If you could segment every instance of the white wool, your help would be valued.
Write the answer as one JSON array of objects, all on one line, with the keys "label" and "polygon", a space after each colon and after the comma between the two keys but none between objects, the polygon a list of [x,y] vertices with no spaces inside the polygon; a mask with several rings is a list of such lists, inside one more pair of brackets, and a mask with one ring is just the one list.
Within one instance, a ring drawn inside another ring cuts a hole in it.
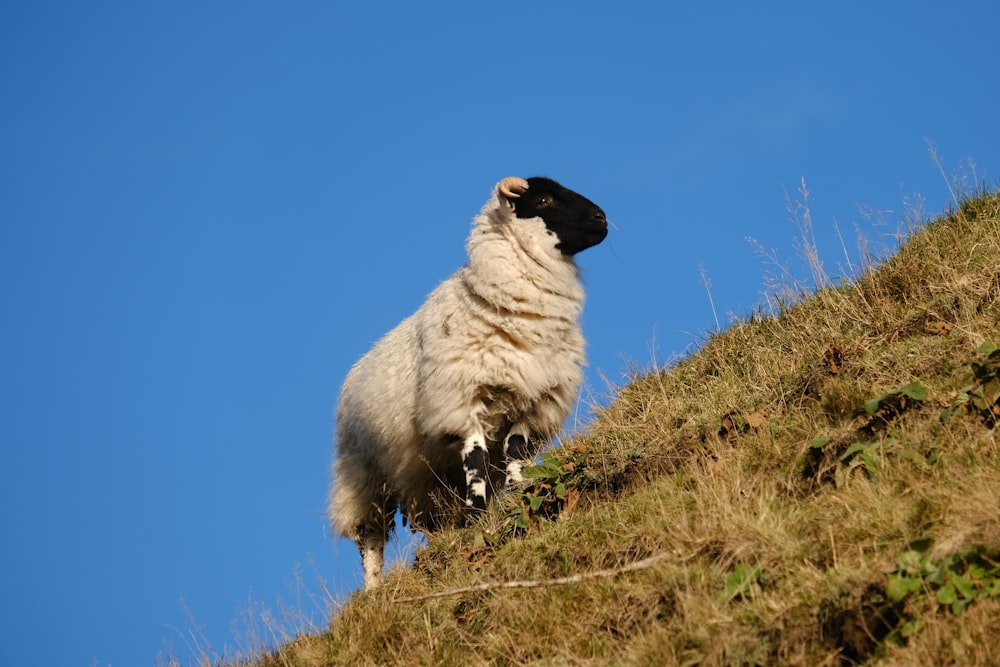
[{"label": "white wool", "polygon": [[[366,586],[376,579],[382,563],[370,553],[381,548],[396,502],[415,526],[428,529],[457,522],[464,478],[461,450],[465,438],[481,432],[489,453],[491,487],[501,486],[507,466],[502,459],[502,438],[513,425],[523,423],[531,437],[532,457],[541,443],[555,436],[571,410],[582,376],[585,343],[578,323],[585,297],[574,261],[555,247],[558,240],[541,218],[518,219],[504,197],[495,191],[474,221],[467,245],[468,263],[436,288],[420,309],[383,337],[350,371],[344,383],[338,411],[338,447],[328,516],[335,530],[358,541],[365,556]],[[374,507],[384,505],[385,522],[381,525]],[[393,499],[383,500],[386,490]]]}]

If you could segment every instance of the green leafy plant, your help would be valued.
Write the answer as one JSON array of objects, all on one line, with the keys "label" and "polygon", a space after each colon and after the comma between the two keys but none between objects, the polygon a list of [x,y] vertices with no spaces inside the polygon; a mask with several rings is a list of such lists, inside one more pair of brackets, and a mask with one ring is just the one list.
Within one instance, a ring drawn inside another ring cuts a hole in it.
[{"label": "green leafy plant", "polygon": [[[851,414],[855,417],[865,416],[864,422],[857,430],[858,434],[872,439],[852,441],[846,438],[835,441],[831,436],[825,435],[812,439],[803,461],[803,473],[834,482],[837,487],[843,487],[855,471],[860,469],[871,478],[883,467],[887,452],[893,451],[915,460],[929,462],[914,452],[901,447],[892,424],[905,410],[927,399],[928,391],[921,383],[915,381],[867,400]],[[888,430],[889,434],[878,437]]]},{"label": "green leafy plant", "polygon": [[810,448],[816,450],[822,450],[827,444],[831,442],[832,437],[828,435],[824,435],[813,439],[810,442]]},{"label": "green leafy plant", "polygon": [[942,419],[951,418],[959,409],[963,407],[977,415],[988,427],[993,428],[1000,419],[1000,348],[994,343],[987,341],[974,350],[976,357],[968,364],[973,376],[973,382],[960,388],[953,405],[942,413]]},{"label": "green leafy plant", "polygon": [[[937,454],[933,452],[925,457],[911,449],[907,449],[895,434],[891,434],[878,441],[854,441],[840,452],[835,453],[843,447],[843,443],[831,445],[833,438],[827,434],[810,440],[809,451],[803,464],[809,471],[818,469],[818,462],[826,455],[831,463],[836,462],[836,466],[832,470],[832,480],[837,488],[844,488],[854,473],[860,471],[872,478],[885,467],[887,455],[899,456],[924,464],[934,464],[937,459]],[[828,447],[832,451],[823,454]]]},{"label": "green leafy plant", "polygon": [[[961,615],[970,604],[986,598],[1000,599],[1000,553],[981,545],[936,559],[928,553],[933,543],[928,538],[913,542],[897,557],[896,566],[887,576],[885,594],[891,601],[916,608],[928,605],[946,608],[956,615]],[[897,629],[897,634],[904,638],[910,636],[919,630],[919,625],[911,620],[904,620]]]},{"label": "green leafy plant", "polygon": [[726,580],[724,589],[720,596],[720,601],[728,602],[736,598],[747,599],[751,598],[760,591],[760,584],[761,568],[742,562],[736,564]]},{"label": "green leafy plant", "polygon": [[569,507],[574,505],[580,494],[575,488],[575,481],[583,469],[584,462],[590,454],[590,450],[561,450],[560,454],[554,451],[541,453],[538,464],[526,467],[521,471],[525,482],[518,505],[508,512],[507,518],[500,530],[493,534],[484,534],[485,543],[497,547],[512,536],[524,534],[530,529],[533,520],[545,520],[554,518]]},{"label": "green leafy plant", "polygon": [[862,407],[855,411],[855,416],[866,415],[873,417],[889,414],[898,415],[913,402],[921,402],[927,399],[928,395],[927,389],[916,380],[904,386],[889,391],[865,401]]},{"label": "green leafy plant", "polygon": [[882,456],[886,450],[896,442],[893,438],[888,438],[884,441],[875,443],[863,442],[856,442],[850,445],[846,451],[841,455],[840,460],[846,465],[849,472],[861,466],[869,475],[873,475],[880,469]]},{"label": "green leafy plant", "polygon": [[[921,383],[915,381],[864,401],[863,405],[853,411],[852,417],[865,416],[865,420],[857,429],[857,434],[868,438],[853,441],[848,437],[835,439],[829,435],[819,436],[811,440],[802,461],[803,476],[834,483],[838,487],[843,487],[855,469],[861,468],[869,477],[881,470],[887,451],[893,450],[911,458],[929,463],[934,462],[900,446],[891,425],[906,409],[927,399],[928,391]],[[891,434],[879,438],[887,429]]]},{"label": "green leafy plant", "polygon": [[570,456],[566,459],[554,452],[546,452],[541,455],[537,465],[525,467],[522,472],[524,479],[529,482],[522,493],[529,516],[551,519],[556,516],[565,509],[573,494],[574,479],[581,472],[584,462],[590,454],[589,450],[578,451],[562,452],[562,456]]}]

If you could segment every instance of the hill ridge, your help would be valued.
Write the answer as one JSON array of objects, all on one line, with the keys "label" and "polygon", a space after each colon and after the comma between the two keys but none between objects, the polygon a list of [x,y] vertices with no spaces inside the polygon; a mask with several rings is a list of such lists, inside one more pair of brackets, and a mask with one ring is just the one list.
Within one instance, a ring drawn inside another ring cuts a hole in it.
[{"label": "hill ridge", "polygon": [[[1000,459],[995,426],[1000,406],[1000,191],[973,195],[915,232],[893,256],[850,283],[823,288],[770,316],[759,314],[711,336],[699,350],[669,368],[636,375],[585,431],[544,456],[522,494],[511,493],[474,528],[436,534],[411,567],[393,570],[379,590],[347,599],[324,634],[300,637],[252,664],[309,666],[351,664],[557,664],[850,665],[866,663],[990,665],[1000,662],[990,647],[1000,623]],[[502,582],[563,580],[553,584],[503,590]],[[607,577],[573,577],[605,570]]]}]

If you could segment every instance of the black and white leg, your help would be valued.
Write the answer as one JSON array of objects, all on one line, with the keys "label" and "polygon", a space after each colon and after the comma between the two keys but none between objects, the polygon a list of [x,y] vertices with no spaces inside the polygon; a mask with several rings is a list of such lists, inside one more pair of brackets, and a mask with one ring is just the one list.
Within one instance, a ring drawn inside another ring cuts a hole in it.
[{"label": "black and white leg", "polygon": [[478,432],[466,437],[461,452],[463,466],[466,478],[466,493],[465,504],[467,511],[481,511],[486,509],[487,475],[488,456],[484,433]]},{"label": "black and white leg", "polygon": [[523,467],[530,464],[531,449],[530,444],[530,433],[524,424],[517,423],[511,428],[504,441],[504,452],[506,464],[506,487],[523,482],[523,478],[521,472]]}]

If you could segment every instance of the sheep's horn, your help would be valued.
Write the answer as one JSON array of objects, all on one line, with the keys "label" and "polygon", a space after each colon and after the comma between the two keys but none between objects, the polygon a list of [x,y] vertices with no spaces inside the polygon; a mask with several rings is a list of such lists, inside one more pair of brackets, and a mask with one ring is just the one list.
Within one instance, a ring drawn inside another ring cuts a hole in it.
[{"label": "sheep's horn", "polygon": [[509,199],[516,199],[529,188],[528,181],[518,177],[506,177],[499,182],[497,186],[498,192]]}]

